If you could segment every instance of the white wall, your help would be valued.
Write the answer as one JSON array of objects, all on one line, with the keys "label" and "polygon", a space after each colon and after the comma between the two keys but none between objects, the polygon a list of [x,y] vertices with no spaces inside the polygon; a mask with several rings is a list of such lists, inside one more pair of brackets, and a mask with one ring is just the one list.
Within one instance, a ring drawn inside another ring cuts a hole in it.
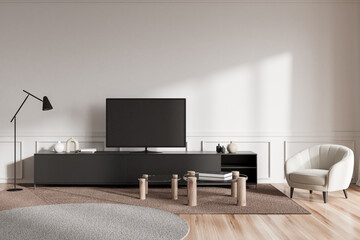
[{"label": "white wall", "polygon": [[47,95],[55,108],[49,112],[41,112],[41,102],[30,98],[18,116],[19,155],[19,176],[23,182],[33,182],[33,155],[36,151],[49,148],[56,141],[76,136],[84,145],[103,148],[105,139],[105,97],[187,97],[187,130],[189,150],[200,150],[203,142],[203,150],[213,150],[217,141],[225,144],[231,140],[238,142],[241,150],[252,150],[258,152],[259,181],[272,182],[283,180],[283,160],[303,148],[317,143],[332,142],[347,145],[355,151],[357,170],[360,142],[360,6],[360,1],[305,1],[241,1],[233,3],[211,2],[168,2],[107,3],[79,1],[11,2],[0,1],[0,110],[0,181],[12,181],[12,125],[9,121],[25,96],[23,88],[38,96]]}]

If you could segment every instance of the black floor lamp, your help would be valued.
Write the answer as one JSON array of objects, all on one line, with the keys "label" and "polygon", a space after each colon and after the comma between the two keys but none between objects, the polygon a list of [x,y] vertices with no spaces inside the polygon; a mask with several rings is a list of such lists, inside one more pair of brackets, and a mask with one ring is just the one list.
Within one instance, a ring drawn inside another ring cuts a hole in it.
[{"label": "black floor lamp", "polygon": [[13,117],[10,122],[14,122],[14,188],[9,189],[6,191],[19,191],[23,190],[20,188],[16,188],[16,117],[18,113],[28,98],[30,96],[31,96],[43,102],[42,110],[45,111],[53,109],[52,105],[51,104],[46,96],[43,97],[43,100],[24,90],[23,91],[28,94],[18,109]]}]

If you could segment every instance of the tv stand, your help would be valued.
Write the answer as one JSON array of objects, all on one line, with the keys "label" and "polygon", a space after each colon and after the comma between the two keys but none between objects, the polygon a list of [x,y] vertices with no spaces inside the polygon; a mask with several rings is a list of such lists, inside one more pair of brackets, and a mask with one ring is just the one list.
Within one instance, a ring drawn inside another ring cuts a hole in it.
[{"label": "tv stand", "polygon": [[[248,176],[247,184],[257,184],[257,157],[256,153],[250,152],[243,152],[224,154],[212,152],[166,152],[155,154],[149,154],[145,152],[135,154],[128,152],[106,152],[86,153],[39,153],[34,155],[34,184],[59,185],[137,185],[139,177],[143,174],[165,175],[178,174],[180,177],[190,170],[199,172],[204,171],[237,171]],[[180,181],[179,185],[184,185],[186,182]]]},{"label": "tv stand", "polygon": [[154,151],[149,151],[147,146],[146,148],[145,146],[145,150],[143,151],[134,151],[130,153],[152,153],[157,154],[162,152]]}]

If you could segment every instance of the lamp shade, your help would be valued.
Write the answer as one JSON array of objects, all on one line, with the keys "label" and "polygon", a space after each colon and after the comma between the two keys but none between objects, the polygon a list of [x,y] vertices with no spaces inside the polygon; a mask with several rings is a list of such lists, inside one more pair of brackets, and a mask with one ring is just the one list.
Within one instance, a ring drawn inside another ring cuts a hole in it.
[{"label": "lamp shade", "polygon": [[42,110],[45,111],[53,109],[53,108],[49,100],[45,95],[43,98],[43,105]]}]

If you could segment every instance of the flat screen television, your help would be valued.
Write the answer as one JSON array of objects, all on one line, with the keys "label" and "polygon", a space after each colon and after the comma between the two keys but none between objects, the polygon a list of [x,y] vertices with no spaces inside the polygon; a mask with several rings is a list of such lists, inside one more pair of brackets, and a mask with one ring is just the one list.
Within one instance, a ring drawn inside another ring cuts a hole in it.
[{"label": "flat screen television", "polygon": [[145,147],[145,152],[150,147],[186,147],[186,99],[182,98],[108,98],[106,101],[106,147]]}]

